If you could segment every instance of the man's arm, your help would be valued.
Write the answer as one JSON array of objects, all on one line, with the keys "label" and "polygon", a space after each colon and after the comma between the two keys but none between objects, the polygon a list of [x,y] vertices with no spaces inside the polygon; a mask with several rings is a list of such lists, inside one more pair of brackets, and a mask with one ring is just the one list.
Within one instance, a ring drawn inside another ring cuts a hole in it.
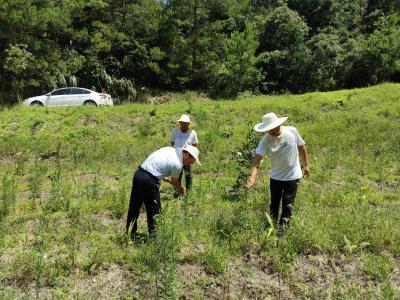
[{"label": "man's arm", "polygon": [[258,170],[262,156],[257,154],[256,154],[253,161],[252,167],[252,171],[250,176],[246,184],[246,188],[251,188],[254,184],[255,183],[258,171]]},{"label": "man's arm", "polygon": [[177,179],[173,177],[169,177],[168,181],[166,180],[164,180],[168,182],[175,187],[178,192],[179,195],[183,195],[186,191],[186,188],[183,186],[181,184],[178,179]]},{"label": "man's arm", "polygon": [[300,145],[302,146],[298,146],[298,149],[301,157],[303,161],[303,172],[304,176],[308,176],[310,175],[309,162],[308,157],[308,153],[305,145]]}]

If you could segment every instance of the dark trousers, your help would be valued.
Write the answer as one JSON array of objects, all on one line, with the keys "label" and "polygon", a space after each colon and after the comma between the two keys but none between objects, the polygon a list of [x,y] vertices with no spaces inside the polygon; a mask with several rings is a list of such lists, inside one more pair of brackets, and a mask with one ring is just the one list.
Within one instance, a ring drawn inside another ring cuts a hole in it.
[{"label": "dark trousers", "polygon": [[181,183],[182,181],[183,173],[185,173],[185,177],[186,189],[189,190],[192,186],[192,169],[191,165],[187,165],[189,166],[184,166],[179,176],[179,182]]},{"label": "dark trousers", "polygon": [[[299,183],[299,179],[290,181],[281,181],[273,179],[270,179],[270,188],[271,196],[270,213],[276,225],[279,221],[279,226],[288,225],[292,214],[294,202],[295,200],[297,189]],[[279,208],[282,200],[282,212],[279,220]]]},{"label": "dark trousers", "polygon": [[139,167],[133,177],[132,189],[131,194],[126,226],[126,231],[128,232],[130,225],[133,223],[131,234],[132,237],[137,231],[137,222],[142,204],[144,203],[146,210],[148,231],[151,236],[155,236],[155,223],[154,216],[161,213],[160,192],[159,193],[160,183],[159,179],[148,172]]}]

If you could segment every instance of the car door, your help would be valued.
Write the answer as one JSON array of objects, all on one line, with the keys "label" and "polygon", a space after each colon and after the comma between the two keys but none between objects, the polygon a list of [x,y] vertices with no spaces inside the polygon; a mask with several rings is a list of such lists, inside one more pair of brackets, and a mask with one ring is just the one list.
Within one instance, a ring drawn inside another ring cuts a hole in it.
[{"label": "car door", "polygon": [[69,88],[64,88],[56,90],[52,92],[51,93],[49,99],[48,106],[63,106],[65,102],[66,98],[69,94],[71,89]]},{"label": "car door", "polygon": [[82,98],[84,95],[83,89],[79,88],[71,88],[70,94],[69,95],[66,99],[65,101],[65,105],[70,106],[74,106],[81,105],[82,103]]}]

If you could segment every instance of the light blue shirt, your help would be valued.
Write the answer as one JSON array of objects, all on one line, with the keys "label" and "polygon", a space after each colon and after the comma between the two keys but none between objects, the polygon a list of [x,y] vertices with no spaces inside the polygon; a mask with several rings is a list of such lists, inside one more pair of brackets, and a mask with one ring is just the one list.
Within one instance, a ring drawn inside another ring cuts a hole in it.
[{"label": "light blue shirt", "polygon": [[174,178],[178,178],[182,170],[183,166],[183,155],[181,151],[172,147],[164,147],[154,152],[142,163],[141,168],[142,168],[161,180],[162,179],[170,176]]}]

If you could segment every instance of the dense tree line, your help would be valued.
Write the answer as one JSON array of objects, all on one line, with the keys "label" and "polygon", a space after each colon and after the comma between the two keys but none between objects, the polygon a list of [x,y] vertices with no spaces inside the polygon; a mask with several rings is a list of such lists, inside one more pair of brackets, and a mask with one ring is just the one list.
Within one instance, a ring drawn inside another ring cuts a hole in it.
[{"label": "dense tree line", "polygon": [[302,92],[357,87],[387,81],[400,81],[400,1],[382,0],[152,0],[0,0],[0,102],[5,103],[15,103],[27,96],[49,91],[56,87],[77,85],[98,90],[105,89],[122,101],[135,101],[142,88],[164,90],[197,90],[205,92],[214,97],[232,98],[245,89],[261,93]]}]

